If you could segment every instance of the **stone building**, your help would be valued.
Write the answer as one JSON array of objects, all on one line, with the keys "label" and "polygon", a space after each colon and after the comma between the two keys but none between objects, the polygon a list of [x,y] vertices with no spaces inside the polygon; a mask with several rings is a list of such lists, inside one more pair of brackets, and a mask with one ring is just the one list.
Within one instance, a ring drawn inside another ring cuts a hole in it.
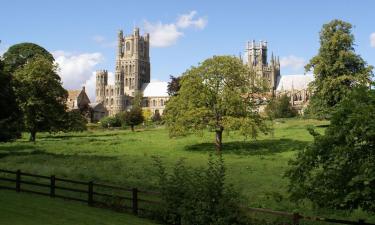
[{"label": "stone building", "polygon": [[268,96],[280,97],[280,96],[285,94],[290,97],[291,101],[291,105],[302,113],[302,110],[308,103],[311,93],[308,87],[309,83],[315,79],[312,75],[281,75],[280,68],[280,62],[279,57],[275,57],[271,53],[271,58],[269,63],[267,58],[268,50],[267,41],[261,41],[257,44],[254,40],[247,43],[246,48],[245,62],[251,69],[255,71],[256,75],[260,78],[266,80],[270,88],[270,92]]},{"label": "stone building", "polygon": [[116,67],[115,70],[115,84],[108,84],[108,70],[99,70],[96,74],[96,102],[103,103],[104,107],[108,110],[109,115],[113,115],[131,108],[131,101],[137,92],[142,92],[144,99],[143,101],[145,109],[149,109],[154,113],[156,109],[162,114],[165,107],[165,102],[170,98],[167,94],[167,82],[150,82],[150,70],[151,72],[149,55],[150,47],[150,37],[148,33],[144,35],[140,35],[139,28],[135,28],[132,35],[124,36],[122,30],[119,31],[117,39]]}]

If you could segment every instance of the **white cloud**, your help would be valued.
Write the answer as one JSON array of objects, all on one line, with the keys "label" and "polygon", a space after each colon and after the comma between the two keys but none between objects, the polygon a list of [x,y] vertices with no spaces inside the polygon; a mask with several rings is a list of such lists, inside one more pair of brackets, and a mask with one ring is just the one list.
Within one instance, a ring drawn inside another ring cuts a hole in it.
[{"label": "white cloud", "polygon": [[144,28],[147,33],[150,33],[150,39],[151,37],[150,43],[152,47],[167,47],[175,44],[179,38],[183,36],[184,34],[183,30],[187,28],[192,27],[200,29],[204,29],[207,23],[207,19],[202,17],[195,19],[197,13],[196,11],[192,11],[186,14],[179,15],[175,23],[170,23],[166,24],[161,22],[150,22],[146,20],[144,23]]},{"label": "white cloud", "polygon": [[280,66],[286,68],[290,68],[295,71],[297,71],[301,69],[305,66],[306,63],[304,59],[303,58],[292,55],[288,55],[290,56],[282,57],[280,60]]},{"label": "white cloud", "polygon": [[207,19],[202,17],[198,18],[194,20],[194,18],[197,13],[196,11],[191,11],[190,13],[181,15],[178,17],[176,25],[181,28],[195,27],[196,28],[201,29],[205,28],[205,27],[207,23]]},{"label": "white cloud", "polygon": [[155,23],[151,23],[147,21],[145,21],[144,26],[145,31],[149,33],[150,33],[150,38],[151,38],[150,42],[151,46],[156,47],[166,47],[175,44],[179,38],[183,35],[183,33],[177,30],[177,28],[175,24],[163,24],[160,22]]},{"label": "white cloud", "polygon": [[[60,69],[59,74],[62,80],[64,88],[69,89],[67,90],[74,89],[79,89],[87,83],[94,82],[93,90],[95,90],[95,75],[91,82],[93,72],[98,64],[103,61],[103,57],[101,53],[91,53],[75,54],[67,52],[61,51],[56,51],[51,53],[55,56],[56,63],[58,63]],[[92,90],[89,89],[90,95],[92,96]]]},{"label": "white cloud", "polygon": [[370,37],[370,43],[371,47],[374,47],[375,49],[375,32],[371,34]]}]

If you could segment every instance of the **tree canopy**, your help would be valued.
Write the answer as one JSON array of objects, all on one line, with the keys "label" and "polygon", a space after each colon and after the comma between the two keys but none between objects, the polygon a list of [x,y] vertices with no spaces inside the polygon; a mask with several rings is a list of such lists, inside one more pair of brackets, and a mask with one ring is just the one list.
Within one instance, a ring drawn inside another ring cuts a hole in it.
[{"label": "tree canopy", "polygon": [[20,137],[21,133],[21,126],[22,122],[21,118],[22,118],[20,110],[16,102],[16,99],[12,85],[12,78],[9,73],[4,70],[4,65],[0,57],[0,109],[1,107],[0,114],[0,142],[12,140]]},{"label": "tree canopy", "polygon": [[318,54],[310,60],[310,61],[305,67],[306,71],[312,70],[316,79],[310,84],[314,93],[310,101],[309,111],[319,117],[327,118],[334,107],[350,92],[353,87],[360,85],[369,85],[370,79],[372,76],[372,66],[368,66],[364,60],[360,56],[355,53],[354,47],[354,36],[352,33],[352,24],[339,20],[334,20],[329,23],[324,25],[320,33],[320,48]]},{"label": "tree canopy", "polygon": [[4,58],[4,62],[6,71],[13,73],[19,68],[20,68],[24,65],[30,60],[34,58],[40,57],[44,57],[46,59],[50,62],[54,62],[54,58],[51,53],[50,54],[47,50],[40,46],[36,44],[32,43],[19,43],[21,44],[16,44],[12,46],[5,52],[3,56]]},{"label": "tree canopy", "polygon": [[180,88],[180,83],[181,77],[175,77],[171,75],[170,76],[170,82],[168,82],[168,84],[167,91],[169,96],[172,96],[177,95]]},{"label": "tree canopy", "polygon": [[297,200],[307,198],[319,206],[346,209],[355,209],[359,207],[368,211],[375,212],[375,127],[375,91],[364,87],[357,87],[347,97],[338,104],[332,115],[329,127],[326,130],[323,136],[313,130],[310,131],[314,136],[314,141],[312,145],[303,151],[300,152],[295,160],[291,161],[291,167],[287,174],[290,179],[290,183],[289,187],[293,199]]},{"label": "tree canopy", "polygon": [[66,112],[66,101],[68,93],[62,86],[60,78],[56,72],[57,68],[52,62],[44,57],[37,57],[29,60],[27,62],[24,66],[16,70],[17,71],[13,74],[16,82],[16,93],[18,104],[23,113],[24,119],[25,129],[30,132],[30,140],[35,141],[36,132],[43,131],[55,131],[64,127],[64,120]]},{"label": "tree canopy", "polygon": [[182,76],[180,83],[181,87],[177,95],[170,98],[166,105],[165,116],[166,125],[169,130],[170,136],[178,136],[201,131],[208,128],[216,133],[216,148],[219,152],[222,147],[222,133],[224,129],[228,130],[239,130],[245,136],[256,137],[259,132],[267,132],[268,128],[258,113],[258,106],[260,102],[261,95],[264,89],[255,79],[255,75],[238,58],[229,56],[215,56],[206,60],[197,67],[193,67],[185,72]]}]

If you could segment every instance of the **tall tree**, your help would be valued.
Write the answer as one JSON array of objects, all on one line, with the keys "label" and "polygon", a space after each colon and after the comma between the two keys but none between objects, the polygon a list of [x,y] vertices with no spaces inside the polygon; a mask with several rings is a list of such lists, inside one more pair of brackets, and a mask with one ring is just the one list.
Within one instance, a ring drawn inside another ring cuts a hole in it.
[{"label": "tall tree", "polygon": [[222,148],[222,134],[224,129],[231,130],[240,130],[243,135],[248,136],[256,137],[259,132],[267,132],[268,128],[258,113],[258,107],[263,89],[255,79],[255,75],[238,58],[229,56],[215,56],[206,60],[197,67],[193,67],[184,73],[181,80],[181,87],[178,95],[171,97],[166,106],[165,115],[165,119],[167,127],[171,136],[175,136],[184,135],[193,132],[201,131],[208,128],[216,133],[215,141],[217,151],[220,152]]},{"label": "tall tree", "polygon": [[370,90],[366,87],[358,87],[353,89],[349,95],[337,105],[332,116],[329,127],[326,130],[324,136],[312,130],[310,131],[314,136],[314,143],[306,149],[300,152],[295,160],[291,161],[291,166],[287,174],[290,179],[290,183],[289,187],[292,198],[296,200],[309,199],[320,207],[327,207],[343,209],[355,209],[359,207],[367,211],[375,212],[375,111],[375,90]]},{"label": "tall tree", "polygon": [[171,75],[170,76],[170,82],[168,82],[168,84],[167,91],[169,96],[173,96],[177,95],[179,90],[180,90],[180,83],[181,77],[175,77]]},{"label": "tall tree", "polygon": [[0,57],[0,118],[0,142],[12,140],[20,137],[21,133],[21,126],[22,122],[21,117],[22,119],[21,113],[18,107],[12,85],[12,78],[9,73],[4,70],[4,65]]},{"label": "tall tree", "polygon": [[132,102],[132,108],[128,111],[123,114],[123,119],[122,119],[125,123],[126,125],[130,126],[132,131],[134,131],[134,127],[137,125],[141,124],[144,120],[144,118],[142,110],[142,103],[143,97],[141,92],[136,92],[135,96]]},{"label": "tall tree", "polygon": [[25,129],[30,132],[30,141],[35,141],[36,133],[40,131],[55,131],[64,127],[64,120],[66,112],[66,107],[67,91],[62,86],[60,78],[56,72],[57,68],[50,60],[44,57],[30,58],[25,65],[14,72],[14,78],[16,82],[16,93],[18,103],[23,113],[24,119]]},{"label": "tall tree", "polygon": [[306,71],[313,70],[315,78],[311,85],[314,93],[310,101],[310,111],[315,113],[319,117],[327,118],[332,110],[351,90],[354,86],[363,85],[369,85],[370,79],[372,75],[372,67],[367,65],[365,61],[358,55],[354,52],[354,36],[352,33],[352,24],[339,20],[334,20],[329,23],[324,25],[320,33],[320,46],[319,53],[314,57],[310,61],[305,67]]},{"label": "tall tree", "polygon": [[4,60],[5,68],[8,72],[13,73],[24,65],[30,60],[34,58],[41,57],[43,57],[52,63],[54,60],[52,54],[42,47],[36,44],[32,43],[21,43],[11,46],[4,54]]}]

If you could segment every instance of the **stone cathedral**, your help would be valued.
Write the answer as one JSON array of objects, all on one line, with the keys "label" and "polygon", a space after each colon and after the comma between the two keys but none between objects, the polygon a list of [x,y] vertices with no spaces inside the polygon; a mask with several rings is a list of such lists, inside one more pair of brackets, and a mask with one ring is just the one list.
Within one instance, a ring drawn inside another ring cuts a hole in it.
[{"label": "stone cathedral", "polygon": [[161,115],[165,107],[165,103],[169,98],[167,91],[167,82],[150,82],[150,59],[149,55],[150,49],[150,37],[148,33],[144,35],[140,35],[139,28],[135,28],[132,35],[124,36],[122,30],[119,31],[117,39],[117,46],[115,76],[115,81],[114,85],[108,84],[108,70],[100,70],[96,72],[96,102],[99,102],[103,104],[107,110],[109,115],[114,115],[122,111],[127,110],[131,107],[131,100],[138,91],[142,92],[144,98],[143,101],[143,108],[149,109],[153,114],[157,110]]},{"label": "stone cathedral", "polygon": [[[142,106],[144,110],[150,110],[152,114],[158,111],[161,115],[169,98],[167,91],[168,82],[151,82],[151,67],[149,54],[150,52],[150,34],[140,35],[139,28],[135,28],[132,34],[124,36],[123,31],[119,31],[117,39],[115,78],[114,84],[108,84],[108,70],[100,70],[96,72],[96,105],[102,105],[106,111],[100,115],[113,115],[131,108],[131,101],[137,92],[141,92],[143,96]],[[270,94],[277,97],[283,94],[290,96],[291,104],[296,108],[301,110],[307,104],[310,94],[308,90],[308,85],[314,78],[310,75],[280,75],[280,59],[272,55],[268,63],[268,47],[266,41],[257,42],[247,42],[245,50],[244,63],[254,70],[259,78],[265,79],[268,83],[270,88]]]}]

